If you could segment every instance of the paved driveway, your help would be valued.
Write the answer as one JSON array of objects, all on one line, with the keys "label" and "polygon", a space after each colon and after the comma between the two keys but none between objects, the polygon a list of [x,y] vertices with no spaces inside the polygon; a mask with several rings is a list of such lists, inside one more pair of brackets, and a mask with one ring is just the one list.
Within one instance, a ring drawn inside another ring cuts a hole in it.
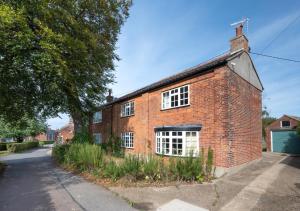
[{"label": "paved driveway", "polygon": [[134,210],[125,200],[118,197],[111,192],[102,187],[88,182],[74,175],[61,170],[55,167],[50,157],[49,148],[42,148],[30,151],[25,153],[15,154],[0,158],[3,161],[9,165],[2,176],[0,174],[0,210],[7,211],[11,211],[60,210],[64,211],[83,210]]}]

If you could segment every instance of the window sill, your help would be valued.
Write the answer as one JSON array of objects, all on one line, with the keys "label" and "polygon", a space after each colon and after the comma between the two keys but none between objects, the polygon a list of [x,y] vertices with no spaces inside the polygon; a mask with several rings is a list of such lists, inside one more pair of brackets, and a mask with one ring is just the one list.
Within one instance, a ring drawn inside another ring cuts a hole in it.
[{"label": "window sill", "polygon": [[131,117],[136,115],[134,114],[127,116],[119,116],[122,118],[126,118]]},{"label": "window sill", "polygon": [[159,110],[162,111],[166,111],[174,109],[185,108],[190,106],[190,104],[182,106],[180,106],[171,108],[161,109]]},{"label": "window sill", "polygon": [[[187,158],[191,156],[179,155],[174,155],[166,154],[156,153],[158,152],[154,153],[159,156],[172,157],[176,157]],[[199,155],[195,155],[193,156],[194,158],[198,156]]]},{"label": "window sill", "polygon": [[101,121],[99,122],[94,122],[91,124],[98,124],[103,122]]},{"label": "window sill", "polygon": [[122,148],[127,149],[134,149],[134,147],[126,147],[122,146]]}]

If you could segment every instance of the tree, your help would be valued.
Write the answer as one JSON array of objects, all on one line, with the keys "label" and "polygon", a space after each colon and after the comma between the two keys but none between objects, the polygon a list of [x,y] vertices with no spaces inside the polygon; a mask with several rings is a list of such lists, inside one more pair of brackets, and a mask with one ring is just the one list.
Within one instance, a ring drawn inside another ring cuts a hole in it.
[{"label": "tree", "polygon": [[40,119],[34,119],[26,117],[24,117],[19,120],[18,121],[13,123],[7,122],[3,119],[0,119],[0,137],[6,137],[13,138],[17,139],[18,142],[22,142],[25,137],[31,136],[35,136],[43,132],[46,132],[47,127],[44,120]]},{"label": "tree", "polygon": [[54,116],[61,112],[69,113],[73,119],[76,133],[86,125],[89,112],[103,102],[108,84],[114,82],[115,61],[119,59],[115,52],[117,39],[122,25],[128,16],[128,11],[132,1],[125,0],[38,0],[4,0],[0,7],[0,110],[1,114],[7,121],[18,120],[20,116],[30,115],[32,117],[39,115],[45,117]]}]

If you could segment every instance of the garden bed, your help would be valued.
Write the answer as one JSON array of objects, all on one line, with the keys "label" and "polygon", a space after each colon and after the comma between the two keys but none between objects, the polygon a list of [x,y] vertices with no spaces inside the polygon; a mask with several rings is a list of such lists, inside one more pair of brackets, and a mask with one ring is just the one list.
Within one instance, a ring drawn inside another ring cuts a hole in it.
[{"label": "garden bed", "polygon": [[210,181],[213,177],[213,152],[209,149],[207,153],[202,152],[199,157],[173,158],[165,159],[161,156],[149,155],[150,156],[134,155],[130,155],[122,157],[114,157],[101,148],[99,145],[73,143],[66,145],[56,145],[53,149],[52,153],[54,158],[64,169],[80,175],[94,182],[104,185],[146,186],[156,186],[175,185],[179,183],[201,183],[206,181]]}]

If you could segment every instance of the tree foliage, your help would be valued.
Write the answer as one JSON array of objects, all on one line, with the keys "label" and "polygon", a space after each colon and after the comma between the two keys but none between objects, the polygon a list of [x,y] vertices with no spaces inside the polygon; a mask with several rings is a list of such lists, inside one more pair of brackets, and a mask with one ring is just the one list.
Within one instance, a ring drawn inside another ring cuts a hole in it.
[{"label": "tree foliage", "polygon": [[34,118],[34,119],[26,117],[24,117],[13,123],[7,122],[4,119],[0,119],[0,137],[5,138],[15,138],[18,140],[16,141],[21,141],[26,137],[31,136],[35,136],[43,132],[46,132],[47,127],[44,120]]},{"label": "tree foliage", "polygon": [[114,78],[115,61],[119,59],[115,52],[117,39],[122,25],[128,16],[128,11],[132,1],[125,0],[4,0],[0,5],[0,114],[7,120],[18,120],[20,116],[31,115],[54,116],[61,112],[69,113],[72,117],[75,125],[82,126],[89,111],[93,109],[102,102],[109,83],[113,82]]}]

